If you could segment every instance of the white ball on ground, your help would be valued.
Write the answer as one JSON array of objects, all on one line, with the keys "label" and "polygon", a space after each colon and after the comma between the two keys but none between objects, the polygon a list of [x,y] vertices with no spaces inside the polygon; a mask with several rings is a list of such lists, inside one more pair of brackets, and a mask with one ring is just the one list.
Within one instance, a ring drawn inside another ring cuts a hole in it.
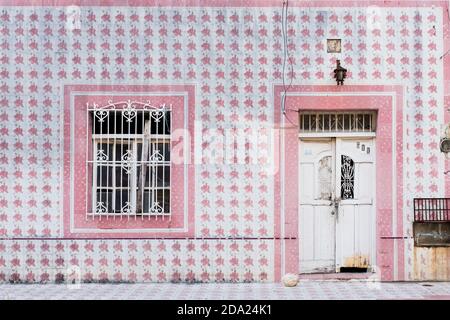
[{"label": "white ball on ground", "polygon": [[290,273],[283,275],[282,281],[284,285],[284,286],[289,287],[293,287],[297,285],[299,281],[299,278],[297,274]]}]

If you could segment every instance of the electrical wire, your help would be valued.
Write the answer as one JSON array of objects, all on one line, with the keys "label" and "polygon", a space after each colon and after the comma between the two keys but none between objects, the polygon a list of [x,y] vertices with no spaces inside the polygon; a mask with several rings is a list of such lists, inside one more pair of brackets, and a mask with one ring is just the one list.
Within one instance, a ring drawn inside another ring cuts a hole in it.
[{"label": "electrical wire", "polygon": [[[450,21],[450,12],[449,8],[450,0],[447,5],[447,8],[446,9],[448,18]],[[450,53],[450,49],[448,50],[442,55],[441,55],[439,59],[441,59],[446,56],[446,55]]]},{"label": "electrical wire", "polygon": [[[281,110],[283,115],[294,127],[298,127],[288,116],[286,112],[286,106],[285,108],[286,98],[287,92],[292,88],[293,76],[293,65],[289,53],[287,34],[287,17],[289,5],[289,0],[284,0],[282,7],[282,19],[281,17],[282,29],[283,42],[284,50],[282,79],[283,89],[283,93],[281,101]],[[286,72],[286,63],[287,59],[289,64],[290,70],[290,81],[288,86],[286,86],[286,78],[285,80]]]}]

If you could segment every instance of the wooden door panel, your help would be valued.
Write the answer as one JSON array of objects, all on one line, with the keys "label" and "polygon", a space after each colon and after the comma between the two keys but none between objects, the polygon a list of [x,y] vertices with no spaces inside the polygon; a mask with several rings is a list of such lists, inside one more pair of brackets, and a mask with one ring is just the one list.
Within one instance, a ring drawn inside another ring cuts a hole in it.
[{"label": "wooden door panel", "polygon": [[334,185],[334,142],[331,138],[326,140],[304,141],[300,141],[300,161],[299,190],[300,194],[299,203],[299,226],[300,248],[300,272],[304,273],[321,272],[334,272],[335,266],[335,222],[334,217],[331,213],[333,208],[330,201],[333,197]]}]

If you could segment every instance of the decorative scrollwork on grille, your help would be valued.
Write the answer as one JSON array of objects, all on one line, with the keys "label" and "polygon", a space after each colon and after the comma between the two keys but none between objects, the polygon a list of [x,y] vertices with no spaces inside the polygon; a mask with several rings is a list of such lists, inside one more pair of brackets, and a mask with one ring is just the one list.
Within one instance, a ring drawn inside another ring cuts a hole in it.
[{"label": "decorative scrollwork on grille", "polygon": [[341,199],[354,199],[354,178],[355,165],[353,160],[349,157],[345,155],[341,155]]},{"label": "decorative scrollwork on grille", "polygon": [[96,112],[95,110],[95,115],[98,119],[99,122],[104,122],[104,120],[108,117],[109,113],[107,110],[97,110]]},{"label": "decorative scrollwork on grille", "polygon": [[150,156],[149,161],[152,162],[162,162],[164,159],[163,155],[161,154],[159,150],[154,150],[152,155]]},{"label": "decorative scrollwork on grille", "polygon": [[151,117],[156,121],[154,122],[158,122],[164,117],[167,110],[165,105],[162,105],[160,109],[156,109],[151,111]]},{"label": "decorative scrollwork on grille", "polygon": [[130,202],[128,201],[126,201],[124,206],[121,209],[121,213],[124,214],[129,214],[133,212],[132,206]]},{"label": "decorative scrollwork on grille", "polygon": [[86,109],[89,121],[92,125],[92,149],[90,149],[88,164],[89,170],[86,175],[86,180],[92,180],[93,194],[87,215],[101,218],[105,216],[139,216],[151,218],[156,217],[171,217],[170,202],[171,198],[170,189],[170,150],[171,130],[170,126],[172,105],[163,103],[154,104],[149,101],[128,100],[128,98],[120,101],[110,100],[106,102],[102,98],[101,105],[92,102],[86,103]]},{"label": "decorative scrollwork on grille", "polygon": [[97,202],[96,207],[96,208],[95,212],[98,213],[105,213],[107,212],[107,208],[104,203],[105,202]]},{"label": "decorative scrollwork on grille", "polygon": [[108,160],[108,156],[105,153],[103,149],[99,149],[98,151],[97,149],[97,153],[96,160],[99,161],[106,161]]},{"label": "decorative scrollwork on grille", "polygon": [[133,153],[129,150],[127,150],[126,153],[123,154],[121,158],[122,162],[121,166],[124,170],[126,174],[130,174],[132,170],[132,165],[135,160]]},{"label": "decorative scrollwork on grille", "polygon": [[150,212],[153,213],[163,213],[164,209],[159,205],[159,202],[153,202],[152,207],[151,205]]},{"label": "decorative scrollwork on grille", "polygon": [[133,104],[129,99],[126,103],[126,109],[125,107],[122,111],[123,116],[126,120],[128,122],[132,122],[133,118],[135,118],[137,113],[137,112]]}]

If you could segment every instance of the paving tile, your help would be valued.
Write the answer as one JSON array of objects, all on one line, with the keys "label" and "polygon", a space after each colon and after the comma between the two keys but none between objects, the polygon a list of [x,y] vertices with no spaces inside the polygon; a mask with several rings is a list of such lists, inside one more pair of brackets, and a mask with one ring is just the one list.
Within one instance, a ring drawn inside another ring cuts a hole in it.
[{"label": "paving tile", "polygon": [[50,284],[17,285],[7,284],[0,285],[0,300],[17,299],[27,300],[36,299],[50,300],[71,299],[98,300],[122,300],[153,299],[166,300],[170,299],[185,300],[195,299],[202,300],[212,299],[219,300],[238,300],[247,299],[251,300],[258,299],[264,300],[277,299],[321,299],[330,300],[349,299],[353,300],[358,299],[370,300],[377,299],[429,299],[450,300],[450,283],[434,283],[430,286],[425,286],[421,283],[368,283],[364,281],[331,281],[310,280],[301,281],[297,287],[287,288],[278,283],[262,283],[247,284],[237,283],[233,284],[227,283],[197,284],[148,283],[128,284],[79,284],[79,286],[73,286]]}]

